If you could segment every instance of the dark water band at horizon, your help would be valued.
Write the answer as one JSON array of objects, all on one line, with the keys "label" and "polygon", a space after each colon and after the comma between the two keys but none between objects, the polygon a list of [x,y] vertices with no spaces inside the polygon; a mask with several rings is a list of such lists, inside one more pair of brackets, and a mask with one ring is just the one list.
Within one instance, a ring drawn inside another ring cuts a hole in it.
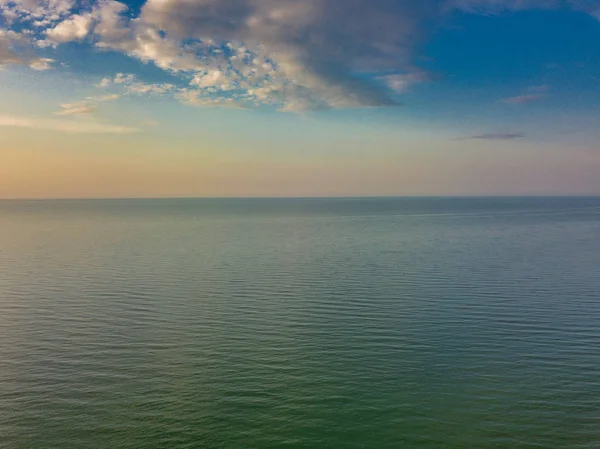
[{"label": "dark water band at horizon", "polygon": [[15,448],[346,448],[436,447],[517,448],[600,448],[600,198],[502,198],[242,199],[0,201],[0,447]]}]

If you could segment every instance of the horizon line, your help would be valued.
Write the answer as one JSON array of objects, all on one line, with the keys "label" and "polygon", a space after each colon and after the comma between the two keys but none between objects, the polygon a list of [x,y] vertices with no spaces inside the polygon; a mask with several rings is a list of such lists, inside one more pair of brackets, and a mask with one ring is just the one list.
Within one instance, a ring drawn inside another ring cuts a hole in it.
[{"label": "horizon line", "polygon": [[0,201],[114,201],[147,200],[316,200],[339,199],[468,199],[531,198],[600,198],[600,193],[595,194],[578,194],[574,195],[570,194],[563,195],[559,194],[542,194],[502,195],[498,194],[484,195],[355,195],[333,196],[224,196],[176,196],[154,197],[150,196],[146,197],[58,197],[4,198],[0,197]]}]

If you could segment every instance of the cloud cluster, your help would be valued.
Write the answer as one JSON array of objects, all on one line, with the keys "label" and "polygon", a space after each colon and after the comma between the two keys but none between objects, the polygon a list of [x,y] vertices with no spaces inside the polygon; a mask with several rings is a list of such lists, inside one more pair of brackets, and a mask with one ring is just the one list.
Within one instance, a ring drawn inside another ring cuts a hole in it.
[{"label": "cloud cluster", "polygon": [[[145,94],[158,95],[175,92],[177,89],[175,85],[170,83],[158,83],[150,84],[139,81],[134,74],[117,73],[113,78],[104,78],[98,83],[96,87],[101,88],[106,88],[114,86],[121,87],[125,94]],[[98,98],[109,99],[117,99],[121,95],[113,94]]]},{"label": "cloud cluster", "polygon": [[28,40],[24,34],[10,30],[5,30],[0,28],[0,69],[10,65],[26,65],[35,70],[41,71],[49,69],[54,61],[48,58],[41,58],[36,56],[30,52],[18,53],[16,49],[27,46]]},{"label": "cloud cluster", "polygon": [[[566,5],[593,15],[600,15],[597,0],[260,0],[149,0],[133,12],[126,4],[113,0],[77,2],[73,0],[0,0],[0,11],[6,24],[21,23],[33,30],[28,38],[38,46],[55,46],[74,41],[87,41],[90,45],[123,53],[168,71],[188,84],[185,89],[127,84],[130,92],[155,94],[169,92],[186,102],[201,105],[273,106],[283,110],[307,110],[337,108],[388,106],[398,104],[397,93],[406,91],[410,86],[430,79],[430,75],[413,65],[415,45],[423,38],[424,23],[447,16],[457,10],[480,14],[489,14],[533,8],[555,8]],[[0,63],[14,63],[16,57],[0,39]],[[40,69],[43,63],[39,60],[36,64]]]}]

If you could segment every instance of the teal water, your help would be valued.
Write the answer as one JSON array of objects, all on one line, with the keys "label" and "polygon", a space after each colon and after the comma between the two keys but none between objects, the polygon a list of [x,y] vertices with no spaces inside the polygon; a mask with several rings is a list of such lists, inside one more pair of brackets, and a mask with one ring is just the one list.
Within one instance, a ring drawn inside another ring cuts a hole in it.
[{"label": "teal water", "polygon": [[600,198],[501,198],[473,199],[397,199],[18,201],[0,202],[0,448],[140,448],[600,448]]}]

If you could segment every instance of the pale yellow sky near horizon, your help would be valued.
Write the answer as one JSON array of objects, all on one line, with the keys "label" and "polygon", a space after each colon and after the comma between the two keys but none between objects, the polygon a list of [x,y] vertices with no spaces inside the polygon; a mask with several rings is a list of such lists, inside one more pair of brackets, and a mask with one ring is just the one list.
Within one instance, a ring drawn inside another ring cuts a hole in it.
[{"label": "pale yellow sky near horizon", "polygon": [[579,146],[563,141],[540,141],[539,137],[458,139],[485,127],[471,123],[462,129],[454,123],[413,118],[408,115],[396,116],[385,111],[345,112],[334,111],[305,115],[186,107],[174,101],[129,98],[103,103],[90,116],[65,116],[54,113],[61,111],[60,104],[97,94],[92,81],[72,80],[52,72],[42,73],[0,71],[0,180],[0,198],[221,197],[464,195],[576,195],[600,194],[600,158],[592,145]]},{"label": "pale yellow sky near horizon", "polygon": [[306,149],[306,142],[289,142],[285,148],[237,144],[211,135],[197,141],[189,138],[178,140],[163,136],[139,134],[118,135],[67,134],[50,131],[12,129],[0,135],[0,198],[10,199],[31,198],[205,197],[304,196],[472,195],[510,195],[595,194],[600,166],[596,153],[589,150],[536,144],[525,141],[457,141],[415,136],[389,135],[369,148],[368,139],[352,143],[342,138],[313,143]]}]

